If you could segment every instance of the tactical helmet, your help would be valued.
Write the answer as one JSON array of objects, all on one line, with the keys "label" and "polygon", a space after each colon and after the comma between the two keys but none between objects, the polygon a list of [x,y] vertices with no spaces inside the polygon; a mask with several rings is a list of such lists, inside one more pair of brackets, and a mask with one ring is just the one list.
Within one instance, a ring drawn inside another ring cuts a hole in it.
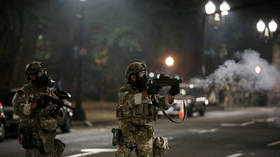
[{"label": "tactical helmet", "polygon": [[38,73],[38,72],[46,70],[46,68],[44,68],[42,63],[38,61],[34,61],[31,63],[26,65],[25,70],[25,76],[28,81],[29,79],[29,75],[32,74]]},{"label": "tactical helmet", "polygon": [[146,67],[147,67],[144,63],[138,62],[134,62],[130,64],[129,64],[126,69],[126,73],[125,73],[127,81],[128,81],[131,74],[136,74],[141,71],[146,71]]}]

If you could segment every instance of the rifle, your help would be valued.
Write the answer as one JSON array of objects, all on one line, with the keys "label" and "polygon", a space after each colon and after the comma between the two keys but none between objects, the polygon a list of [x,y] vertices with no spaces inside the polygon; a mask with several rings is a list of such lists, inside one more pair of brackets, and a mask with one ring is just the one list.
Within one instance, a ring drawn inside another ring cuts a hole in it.
[{"label": "rifle", "polygon": [[162,74],[158,77],[160,78],[149,79],[147,85],[147,87],[148,93],[155,94],[157,94],[162,87],[167,86],[178,85],[183,82],[182,81],[181,79],[174,78],[168,77],[170,76],[166,76]]},{"label": "rifle", "polygon": [[171,122],[176,123],[182,123],[182,122],[185,118],[185,112],[186,114],[185,105],[184,103],[184,117],[182,121],[180,122],[178,122],[172,119],[159,104],[159,102],[155,98],[155,94],[157,94],[162,87],[167,86],[178,85],[183,82],[182,81],[181,79],[173,78],[164,75],[160,75],[160,77],[155,79],[150,79],[148,82],[147,88],[147,92],[152,94],[152,101],[153,105],[157,107],[160,111],[162,111],[166,118],[167,117]]},{"label": "rifle", "polygon": [[73,110],[76,109],[72,107],[65,104],[64,103],[62,100],[51,97],[47,95],[41,95],[40,98],[39,108],[43,108],[47,107],[47,106],[50,102],[57,105],[61,108],[61,107],[65,107]]}]

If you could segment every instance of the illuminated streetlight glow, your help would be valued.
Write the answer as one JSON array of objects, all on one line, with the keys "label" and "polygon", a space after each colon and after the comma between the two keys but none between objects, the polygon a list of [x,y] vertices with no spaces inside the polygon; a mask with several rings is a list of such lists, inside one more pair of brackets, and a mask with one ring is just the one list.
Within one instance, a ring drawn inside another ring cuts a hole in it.
[{"label": "illuminated streetlight glow", "polygon": [[212,14],[216,11],[216,7],[214,3],[210,0],[210,2],[209,0],[205,6],[205,10],[207,14]]},{"label": "illuminated streetlight glow", "polygon": [[263,32],[264,31],[266,27],[264,22],[262,22],[264,21],[260,19],[257,23],[256,27],[257,27],[258,32]]},{"label": "illuminated streetlight glow", "polygon": [[269,37],[269,29],[266,27],[264,31],[264,35],[265,37]]},{"label": "illuminated streetlight glow", "polygon": [[222,11],[221,14],[223,16],[228,15],[230,13],[227,11]]},{"label": "illuminated streetlight glow", "polygon": [[168,66],[173,66],[174,62],[174,59],[173,58],[169,56],[169,58],[168,56],[165,60],[165,64]]},{"label": "illuminated streetlight glow", "polygon": [[225,12],[223,11],[227,11],[227,13],[230,9],[230,8],[229,4],[225,1],[224,0],[220,6],[220,11]]},{"label": "illuminated streetlight glow", "polygon": [[218,22],[220,21],[220,14],[216,13],[215,12],[214,20]]},{"label": "illuminated streetlight glow", "polygon": [[261,70],[261,67],[260,66],[256,66],[255,69],[256,74],[260,74]]},{"label": "illuminated streetlight glow", "polygon": [[268,25],[269,29],[271,32],[275,32],[277,29],[277,23],[272,19],[269,23]]}]

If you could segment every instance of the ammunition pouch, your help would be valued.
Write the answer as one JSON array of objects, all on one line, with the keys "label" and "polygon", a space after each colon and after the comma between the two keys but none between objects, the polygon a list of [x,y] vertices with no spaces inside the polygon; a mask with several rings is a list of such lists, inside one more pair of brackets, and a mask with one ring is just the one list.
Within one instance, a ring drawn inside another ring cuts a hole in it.
[{"label": "ammunition pouch", "polygon": [[120,145],[123,141],[122,137],[122,133],[121,129],[115,128],[112,129],[113,137],[112,142],[112,146],[115,146]]},{"label": "ammunition pouch", "polygon": [[154,155],[152,156],[157,157],[164,157],[167,150],[169,149],[168,144],[168,139],[164,137],[159,136],[161,137],[157,137],[154,139],[153,146],[153,153]]},{"label": "ammunition pouch", "polygon": [[23,128],[19,128],[19,136],[20,144],[22,144],[23,148],[26,149],[31,149],[36,147],[36,143],[34,138],[33,135],[34,132],[38,130],[37,129],[31,128],[27,128],[21,127]]},{"label": "ammunition pouch", "polygon": [[145,125],[145,124],[156,120],[156,111],[155,107],[151,104],[138,104],[136,105],[131,106],[133,107],[124,106],[118,107],[117,110],[116,114],[117,118],[121,120],[124,119],[130,119],[131,122],[137,125]]}]

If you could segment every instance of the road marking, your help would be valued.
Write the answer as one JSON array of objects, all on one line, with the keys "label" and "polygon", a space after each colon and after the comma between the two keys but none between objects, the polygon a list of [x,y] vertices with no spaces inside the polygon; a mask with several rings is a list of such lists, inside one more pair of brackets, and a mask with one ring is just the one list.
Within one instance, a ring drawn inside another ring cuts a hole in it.
[{"label": "road marking", "polygon": [[242,127],[250,125],[257,123],[261,123],[265,122],[270,123],[275,121],[280,118],[278,117],[269,117],[271,118],[261,119],[256,119],[246,122],[240,124],[238,123],[221,123],[221,126],[224,127]]},{"label": "road marking", "polygon": [[256,122],[253,120],[251,121],[245,122],[240,125],[242,126],[246,126],[254,124]]},{"label": "road marking", "polygon": [[168,140],[173,140],[175,138],[173,137],[167,137]]},{"label": "road marking", "polygon": [[205,133],[214,132],[218,130],[218,128],[212,128],[214,129],[204,130],[200,130],[199,133]]},{"label": "road marking", "polygon": [[224,127],[242,127],[250,125],[255,124],[255,121],[253,120],[251,121],[245,122],[240,124],[236,123],[222,123],[221,126]]},{"label": "road marking", "polygon": [[224,127],[235,127],[240,126],[240,124],[228,123],[222,123],[221,126]]},{"label": "road marking", "polygon": [[227,156],[225,157],[238,157],[244,155],[242,153],[238,153],[236,154],[235,154]]},{"label": "road marking", "polygon": [[277,142],[274,142],[266,145],[270,147],[275,145],[280,144],[280,141],[275,141]]},{"label": "road marking", "polygon": [[116,150],[116,149],[100,148],[94,148],[90,149],[81,149],[81,151],[82,153],[71,155],[66,157],[82,157],[94,154],[102,153],[107,152],[115,152]]},{"label": "road marking", "polygon": [[270,117],[272,118],[268,118],[267,117],[266,122],[273,122],[278,119],[275,117]]}]

